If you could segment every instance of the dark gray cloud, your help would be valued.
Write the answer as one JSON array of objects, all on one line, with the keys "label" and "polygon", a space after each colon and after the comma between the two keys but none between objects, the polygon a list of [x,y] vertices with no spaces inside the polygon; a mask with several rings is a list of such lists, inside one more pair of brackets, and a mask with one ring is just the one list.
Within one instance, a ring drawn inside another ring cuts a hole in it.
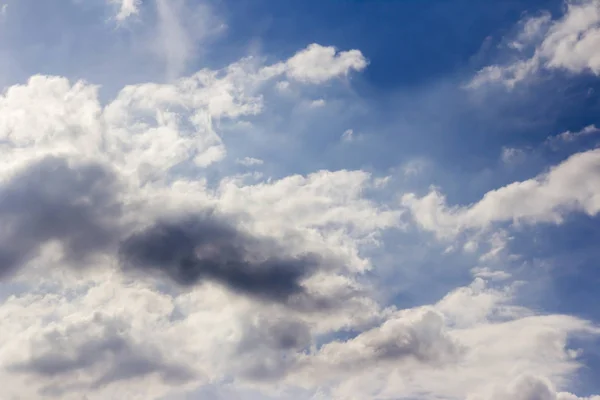
[{"label": "dark gray cloud", "polygon": [[[146,345],[137,344],[128,334],[130,327],[128,323],[122,320],[108,318],[97,315],[92,322],[85,322],[70,327],[64,331],[55,331],[48,333],[33,351],[33,355],[26,361],[10,365],[9,370],[15,373],[27,373],[38,377],[53,380],[57,382],[44,388],[42,392],[55,395],[69,390],[69,383],[64,384],[62,377],[88,375],[89,379],[78,379],[78,384],[74,386],[79,389],[81,385],[86,385],[90,388],[96,388],[108,385],[118,381],[138,378],[151,374],[158,374],[163,381],[172,384],[186,382],[194,379],[196,373],[187,367],[170,361],[156,348]],[[97,327],[101,327],[98,333]]]},{"label": "dark gray cloud", "polygon": [[65,159],[49,156],[29,166],[15,175],[12,179],[0,188],[0,222],[2,226],[0,233],[0,277],[9,274],[36,255],[43,244],[53,240],[59,240],[63,245],[65,259],[74,262],[83,262],[91,254],[104,249],[112,242],[115,229],[113,223],[120,213],[120,206],[114,197],[116,182],[115,176],[107,169],[98,164],[86,163],[73,166]]},{"label": "dark gray cloud", "polygon": [[120,250],[121,261],[125,268],[158,272],[169,277],[181,285],[187,286],[196,284],[204,280],[215,281],[234,291],[264,299],[284,302],[296,295],[304,295],[305,291],[302,285],[302,280],[316,271],[321,263],[320,258],[312,253],[293,257],[286,256],[284,250],[272,241],[258,239],[240,231],[227,222],[210,214],[202,215],[188,216],[177,221],[163,221],[131,236],[122,243]]}]

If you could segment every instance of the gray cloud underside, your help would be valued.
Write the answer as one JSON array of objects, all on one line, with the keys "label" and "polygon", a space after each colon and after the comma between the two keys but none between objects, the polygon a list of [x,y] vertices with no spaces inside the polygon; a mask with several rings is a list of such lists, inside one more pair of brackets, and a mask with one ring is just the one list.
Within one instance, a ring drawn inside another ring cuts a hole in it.
[{"label": "gray cloud underside", "polygon": [[65,260],[84,264],[87,257],[100,250],[106,249],[113,239],[115,228],[114,221],[121,213],[120,205],[115,201],[116,183],[115,177],[109,170],[98,164],[90,163],[82,163],[74,167],[65,159],[49,156],[32,164],[19,172],[0,188],[0,219],[2,226],[0,233],[0,277],[4,277],[35,257],[43,244],[56,240],[62,243]]},{"label": "gray cloud underside", "polygon": [[122,243],[120,253],[123,265],[128,268],[159,271],[181,285],[187,286],[195,284],[205,279],[218,282],[236,291],[261,298],[279,301],[286,301],[292,296],[305,293],[300,281],[315,271],[319,264],[319,258],[314,255],[303,255],[296,257],[285,257],[275,244],[264,241],[259,241],[210,216],[192,216],[176,221],[160,222],[142,231],[131,236]]},{"label": "gray cloud underside", "polygon": [[[92,377],[87,384],[80,384],[92,389],[111,384],[118,381],[139,378],[152,374],[158,374],[163,381],[173,383],[189,381],[196,376],[195,372],[185,366],[169,362],[158,349],[138,344],[126,333],[129,327],[126,322],[97,315],[91,323],[86,323],[76,326],[65,332],[54,331],[43,338],[44,349],[33,347],[31,356],[28,360],[10,365],[9,370],[16,373],[25,373],[40,377],[52,379],[56,382],[42,389],[42,393],[49,395],[58,395],[73,389],[61,382],[61,377],[70,376],[74,373],[90,373],[90,371],[101,371],[99,376]],[[101,333],[95,336],[90,333],[94,325],[101,325]],[[73,347],[72,342],[79,343]]]},{"label": "gray cloud underside", "polygon": [[122,222],[124,206],[119,201],[119,185],[116,176],[101,164],[89,163],[74,164],[65,159],[51,156],[38,161],[19,172],[0,189],[0,219],[4,228],[0,234],[0,277],[6,276],[35,257],[43,244],[56,240],[62,244],[65,261],[84,267],[89,257],[102,252],[117,251],[123,269],[163,276],[182,286],[191,286],[206,280],[216,282],[235,292],[269,301],[306,303],[306,294],[301,281],[316,272],[322,264],[320,257],[314,254],[287,256],[285,250],[272,240],[259,239],[240,231],[229,221],[212,213],[186,215],[176,219],[159,221],[130,235]]}]

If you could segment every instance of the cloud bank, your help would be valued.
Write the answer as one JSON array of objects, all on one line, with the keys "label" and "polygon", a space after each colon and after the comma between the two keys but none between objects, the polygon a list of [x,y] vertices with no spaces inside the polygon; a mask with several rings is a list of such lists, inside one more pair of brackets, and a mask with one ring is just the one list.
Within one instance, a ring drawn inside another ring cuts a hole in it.
[{"label": "cloud bank", "polygon": [[[364,169],[310,169],[305,173],[275,169],[277,146],[270,119],[284,118],[284,103],[311,123],[325,124],[337,118],[330,105],[356,110],[357,94],[341,90],[370,63],[361,51],[313,43],[277,60],[256,55],[241,58],[217,69],[203,68],[190,73],[199,39],[187,23],[190,2],[109,2],[121,24],[137,15],[155,17],[160,36],[151,35],[168,78],[125,86],[109,96],[96,84],[63,76],[36,75],[6,88],[0,98],[0,322],[0,378],[6,398],[117,399],[163,399],[204,398],[210,388],[221,398],[362,399],[598,400],[599,396],[576,396],[575,377],[585,364],[583,344],[597,340],[600,331],[595,322],[522,304],[522,292],[527,283],[514,278],[501,251],[511,231],[521,225],[560,224],[570,215],[596,216],[600,210],[600,153],[597,148],[579,151],[540,174],[490,191],[474,203],[451,205],[439,187],[422,196],[396,182],[419,177],[435,165],[418,157],[385,175]],[[596,2],[571,3],[562,20],[545,15],[525,21],[513,47],[518,52],[533,46],[535,55],[519,66],[500,66],[499,79],[518,81],[541,68],[563,68],[575,73],[595,69],[585,46],[594,31]],[[441,252],[435,261],[462,278],[439,298],[417,304],[402,302],[398,275],[384,275],[386,255],[394,272],[418,267],[406,264],[406,255],[394,252],[394,245],[412,233],[426,252]],[[438,249],[459,244],[465,254],[477,255],[460,265],[445,265],[447,253]],[[341,138],[360,150],[370,139],[347,130]],[[597,129],[593,126],[554,137],[564,142],[595,133]],[[562,42],[584,29],[585,33],[565,55]],[[251,146],[259,142],[272,151],[261,153]],[[473,78],[481,85],[492,69]],[[332,131],[336,147],[344,128]],[[481,250],[478,242],[486,240],[491,247]]]}]

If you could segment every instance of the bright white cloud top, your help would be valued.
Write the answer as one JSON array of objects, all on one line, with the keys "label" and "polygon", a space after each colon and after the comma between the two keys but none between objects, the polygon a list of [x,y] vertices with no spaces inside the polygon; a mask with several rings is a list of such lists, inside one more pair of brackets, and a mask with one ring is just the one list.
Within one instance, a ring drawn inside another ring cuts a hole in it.
[{"label": "bright white cloud top", "polygon": [[[254,54],[217,69],[204,68],[183,77],[195,47],[178,19],[186,9],[173,10],[167,1],[147,2],[124,0],[108,2],[120,26],[143,17],[142,8],[152,2],[161,25],[167,82],[130,83],[108,99],[93,82],[39,74],[6,87],[0,98],[0,300],[0,378],[3,398],[120,399],[357,399],[598,400],[600,396],[580,397],[570,393],[573,380],[584,366],[583,351],[572,343],[598,339],[600,329],[594,322],[575,316],[542,312],[519,303],[519,293],[525,282],[513,281],[509,272],[488,269],[485,262],[508,263],[501,253],[506,232],[518,224],[560,223],[575,212],[595,217],[600,211],[600,150],[578,152],[541,174],[490,191],[474,204],[451,206],[439,188],[422,195],[387,185],[390,181],[418,176],[425,168],[426,161],[411,162],[390,176],[361,169],[315,169],[308,173],[267,175],[276,161],[237,147],[231,156],[227,135],[256,135],[267,127],[282,99],[293,102],[292,108],[322,114],[321,124],[336,116],[325,93],[352,83],[347,78],[368,68],[369,62],[361,51],[313,43],[278,61]],[[481,241],[491,245],[481,256],[469,284],[458,286],[432,303],[401,307],[386,297],[384,283],[370,278],[380,267],[374,254],[382,253],[395,233],[412,231],[433,235],[443,246],[460,244],[466,253],[473,252]],[[516,49],[538,39],[534,56],[515,65],[486,67],[472,83],[501,79],[512,85],[539,68],[563,68],[575,73],[599,70],[594,36],[600,12],[596,1],[570,4],[565,17],[556,21],[546,15],[526,21]],[[597,129],[591,126],[563,137],[591,136]],[[351,106],[357,97],[349,94],[338,101]],[[342,141],[355,141],[351,128],[342,135]],[[248,132],[230,132],[232,125]]]}]

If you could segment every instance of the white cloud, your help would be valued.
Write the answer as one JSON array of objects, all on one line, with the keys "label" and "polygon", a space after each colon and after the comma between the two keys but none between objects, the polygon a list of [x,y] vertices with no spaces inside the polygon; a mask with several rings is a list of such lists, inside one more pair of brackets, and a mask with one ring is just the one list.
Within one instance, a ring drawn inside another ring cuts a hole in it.
[{"label": "white cloud", "polygon": [[511,87],[530,76],[540,69],[557,69],[575,73],[590,72],[596,75],[600,75],[600,29],[597,25],[600,21],[600,1],[596,0],[573,1],[567,0],[566,5],[566,12],[563,17],[557,20],[550,21],[548,14],[528,19],[523,25],[523,29],[516,41],[514,47],[520,50],[527,46],[534,46],[533,55],[510,64],[489,66],[480,71],[472,81],[468,86],[477,87],[483,84],[496,82]]},{"label": "white cloud", "polygon": [[[0,254],[15,258],[12,281],[29,288],[0,305],[3,333],[0,379],[12,382],[4,395],[36,398],[45,393],[68,399],[132,398],[145,399],[185,391],[214,380],[269,377],[283,354],[292,360],[306,343],[312,344],[316,337],[345,329],[361,329],[381,320],[381,307],[357,277],[371,266],[360,249],[376,245],[379,232],[397,225],[399,213],[363,197],[364,190],[377,188],[377,178],[362,171],[320,171],[306,176],[296,175],[248,186],[240,177],[220,177],[216,187],[209,189],[204,179],[175,172],[174,167],[191,164],[199,171],[222,159],[226,150],[214,121],[259,114],[264,107],[260,89],[266,81],[256,60],[242,60],[221,71],[204,70],[169,84],[150,83],[127,86],[104,105],[98,98],[98,87],[81,81],[73,84],[63,77],[35,76],[22,85],[10,86],[0,98],[0,139],[3,152],[0,186],[4,194],[0,207],[5,212],[33,207],[31,213],[16,212],[0,235]],[[161,275],[118,269],[124,252],[121,244],[117,255],[114,247],[131,229],[142,232],[155,219],[212,211],[230,217],[239,234],[281,243],[283,252],[299,259],[307,253],[318,254],[326,267],[301,282],[302,288],[316,303],[292,306],[247,296],[218,281],[207,281],[185,290],[164,280],[161,293],[154,285]],[[101,219],[87,218],[108,209],[118,221],[105,224],[116,229],[104,244],[84,240],[90,232],[105,232]],[[94,257],[73,257],[84,242],[94,249]],[[6,246],[3,241],[12,234],[19,235],[22,246]],[[64,264],[76,265],[85,263],[89,268],[66,270]],[[62,216],[59,225],[48,210]],[[256,164],[258,160],[247,157],[241,161]],[[76,236],[70,233],[74,225],[79,227]],[[45,229],[27,229],[32,223]]]},{"label": "white cloud", "polygon": [[298,52],[284,63],[274,66],[274,69],[278,71],[284,71],[289,78],[302,82],[319,84],[334,78],[347,75],[352,71],[360,71],[366,68],[368,62],[359,50],[337,51],[333,46],[322,46],[318,44],[311,44],[305,49]]},{"label": "white cloud", "polygon": [[265,162],[264,161],[260,159],[249,157],[244,157],[246,158],[236,160],[236,164],[237,163],[244,166],[250,166],[261,165]]},{"label": "white cloud", "polygon": [[[74,398],[85,392],[90,400],[111,397],[144,398],[178,393],[209,382],[235,376],[239,385],[244,385],[240,379],[273,382],[273,387],[302,387],[309,390],[320,389],[327,398],[346,399],[404,396],[431,398],[500,400],[503,387],[513,394],[514,382],[532,371],[551,387],[563,388],[580,364],[566,346],[571,335],[594,335],[597,330],[584,321],[564,316],[536,316],[529,310],[511,306],[511,290],[489,290],[481,279],[470,286],[458,289],[434,305],[398,311],[390,310],[367,323],[372,326],[350,340],[329,342],[317,350],[310,345],[322,334],[339,328],[345,319],[330,324],[344,314],[339,311],[324,318],[304,316],[234,298],[217,288],[210,285],[174,296],[158,292],[140,282],[134,283],[105,275],[66,286],[51,294],[25,294],[9,299],[0,309],[4,328],[0,350],[4,364],[12,367],[0,374],[11,382],[5,395],[18,394],[36,398],[39,389],[62,394],[62,398]],[[52,356],[63,361],[51,365],[61,371],[52,372],[46,361]],[[115,379],[104,385],[93,384],[102,379]],[[347,317],[357,312],[348,310]]]},{"label": "white cloud", "polygon": [[509,43],[509,47],[522,51],[525,49],[537,40],[543,39],[543,35],[551,22],[551,15],[547,12],[542,12],[539,16],[535,16],[522,21],[522,27],[514,42]]},{"label": "white cloud", "polygon": [[476,88],[489,83],[500,83],[509,88],[513,88],[518,83],[530,75],[530,74],[538,69],[538,62],[536,58],[518,61],[511,65],[501,66],[496,65],[488,66],[479,71],[467,86],[470,88]]},{"label": "white cloud", "polygon": [[0,100],[0,113],[4,121],[0,124],[0,135],[5,141],[4,145],[22,150],[10,152],[4,160],[4,164],[10,163],[12,158],[21,158],[26,154],[35,154],[59,152],[109,159],[115,166],[136,174],[141,180],[155,179],[167,172],[169,168],[187,160],[193,156],[198,166],[206,166],[222,158],[225,150],[221,140],[213,128],[212,118],[229,115],[251,114],[260,111],[260,101],[251,97],[242,99],[237,94],[229,95],[225,81],[214,80],[209,76],[200,74],[171,85],[144,84],[123,89],[112,102],[102,108],[97,98],[97,87],[80,82],[71,85],[65,78],[37,76],[31,78],[26,85],[12,86]]},{"label": "white cloud", "polygon": [[483,397],[477,396],[471,396],[466,400],[599,400],[600,396],[596,396],[581,398],[570,393],[564,392],[557,393],[552,384],[545,378],[530,374],[523,374],[515,379],[504,387],[500,387],[496,388],[491,395]]},{"label": "white cloud", "polygon": [[511,305],[512,289],[495,290],[487,288],[483,279],[476,279],[471,286],[457,289],[434,305],[393,312],[381,324],[347,341],[334,341],[323,346],[315,354],[301,357],[298,368],[292,371],[288,381],[301,382],[306,386],[329,384],[328,397],[340,399],[389,398],[405,397],[410,398],[487,399],[499,387],[509,387],[514,380],[532,371],[557,386],[564,387],[568,382],[568,377],[580,367],[575,353],[566,347],[568,338],[573,335],[597,335],[599,330],[584,321],[565,316],[537,316],[530,310]]},{"label": "white cloud", "polygon": [[[303,349],[296,347],[318,335],[342,329],[361,329],[379,318],[379,307],[354,279],[353,264],[362,269],[365,263],[357,254],[361,238],[393,223],[393,216],[360,197],[361,187],[369,182],[363,173],[320,173],[310,178],[298,176],[271,183],[245,187],[232,180],[224,181],[222,189],[213,194],[200,184],[185,180],[163,188],[140,188],[145,206],[136,205],[134,212],[148,219],[159,210],[164,215],[179,209],[189,212],[214,205],[228,213],[242,211],[248,215],[242,222],[249,231],[285,238],[293,251],[302,252],[310,248],[325,254],[328,248],[335,249],[335,258],[348,264],[343,270],[322,273],[306,283],[312,292],[327,298],[344,300],[338,306],[316,314],[291,310],[276,304],[264,304],[233,294],[219,286],[208,282],[184,291],[169,289],[170,294],[158,292],[149,280],[113,272],[110,266],[116,263],[109,254],[99,267],[73,279],[64,277],[60,256],[40,255],[32,264],[43,263],[44,269],[28,268],[18,278],[23,284],[31,285],[40,280],[44,282],[38,295],[36,287],[3,303],[0,307],[4,338],[0,347],[2,366],[10,367],[3,377],[12,381],[7,394],[36,398],[39,390],[61,394],[61,398],[80,398],[83,392],[91,399],[123,397],[140,399],[176,393],[213,380],[220,380],[231,376],[258,379],[272,374],[264,362],[278,362],[282,354],[288,354],[288,360]],[[266,342],[255,343],[255,335]]]},{"label": "white cloud", "polygon": [[158,19],[158,27],[156,39],[160,54],[163,56],[166,64],[167,76],[172,79],[178,77],[183,71],[193,54],[194,41],[190,34],[187,30],[182,20],[183,16],[186,11],[184,2],[179,0],[174,1],[156,0],[156,7]]},{"label": "white cloud", "polygon": [[476,267],[471,270],[472,276],[487,280],[494,281],[500,281],[509,279],[512,275],[504,271],[494,270],[489,269],[491,268],[483,267]]},{"label": "white cloud", "polygon": [[203,1],[195,2],[187,0],[152,0],[151,5],[154,12],[151,24],[140,30],[142,36],[136,39],[135,46],[143,45],[143,49],[153,55],[163,64],[167,80],[172,81],[187,73],[193,61],[200,61],[205,47],[209,41],[220,34],[228,28],[215,13],[209,2]]},{"label": "white cloud", "polygon": [[422,228],[436,232],[441,237],[454,236],[460,232],[469,229],[486,229],[494,223],[504,222],[523,223],[537,223],[541,222],[560,223],[566,214],[572,212],[583,212],[591,216],[597,215],[600,210],[600,150],[596,149],[574,155],[562,163],[552,168],[546,173],[525,181],[512,183],[504,187],[486,193],[481,200],[471,205],[460,207],[447,207],[443,194],[434,189],[426,196],[419,198],[413,194],[404,195],[402,199],[403,204],[410,209],[416,221]]},{"label": "white cloud", "polygon": [[114,165],[124,169],[144,180],[154,180],[165,175],[171,167],[192,160],[197,166],[205,167],[223,159],[226,150],[212,120],[260,114],[264,105],[260,91],[263,84],[277,75],[264,76],[264,68],[255,59],[242,59],[220,71],[203,70],[169,84],[146,83],[124,87],[111,102],[102,106],[98,99],[98,87],[81,81],[71,84],[67,79],[59,77],[33,76],[26,84],[11,86],[0,99],[0,136],[5,140],[4,147],[21,149],[6,154],[2,162],[6,166],[27,154],[64,152],[107,159]]},{"label": "white cloud", "polygon": [[290,85],[289,81],[278,81],[276,85],[277,90],[284,92],[289,89]]},{"label": "white cloud", "polygon": [[110,3],[115,4],[119,7],[118,12],[115,17],[117,20],[121,22],[134,15],[139,14],[139,8],[141,5],[141,0],[109,0]]},{"label": "white cloud", "polygon": [[[574,335],[596,335],[598,330],[580,319],[560,315],[538,316],[529,310],[511,305],[512,289],[491,289],[479,278],[471,286],[457,289],[435,304],[412,309],[379,311],[366,303],[360,307],[332,310],[323,315],[306,315],[232,296],[211,283],[182,293],[162,293],[143,281],[133,281],[105,271],[74,280],[57,280],[55,276],[47,276],[53,285],[46,284],[42,292],[34,290],[10,298],[0,306],[0,318],[3,322],[0,349],[2,369],[0,377],[8,383],[4,394],[38,398],[41,392],[58,394],[65,399],[79,399],[84,392],[89,399],[122,398],[143,399],[177,394],[205,384],[235,377],[236,386],[259,380],[261,390],[298,387],[312,391],[319,388],[326,397],[346,400],[378,397],[419,396],[455,399],[505,399],[489,396],[504,388],[512,392],[513,382],[525,374],[534,373],[553,387],[564,388],[569,378],[580,366],[575,353],[567,349],[567,340]],[[353,327],[361,332],[354,338],[329,342],[317,349],[313,344],[322,337],[343,327]]]}]

